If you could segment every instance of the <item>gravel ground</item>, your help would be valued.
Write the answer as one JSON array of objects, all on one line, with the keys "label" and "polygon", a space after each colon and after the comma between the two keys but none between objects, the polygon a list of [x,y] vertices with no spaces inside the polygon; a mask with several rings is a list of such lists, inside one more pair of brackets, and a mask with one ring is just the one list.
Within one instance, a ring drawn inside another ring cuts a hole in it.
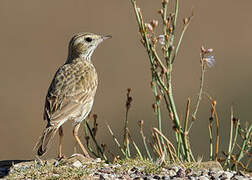
[{"label": "gravel ground", "polygon": [[0,161],[0,176],[4,179],[84,179],[90,180],[93,179],[108,180],[112,179],[140,180],[171,180],[180,180],[184,179],[193,180],[205,180],[209,179],[216,180],[226,180],[230,179],[237,180],[252,180],[252,175],[247,173],[232,171],[224,171],[218,163],[214,162],[210,162],[200,163],[200,166],[184,167],[180,165],[163,165],[162,167],[149,162],[136,159],[134,160],[122,161],[112,164],[107,164],[100,159],[88,160],[80,155],[74,155],[70,158],[59,161],[54,159],[45,161],[40,160],[34,161],[23,162],[15,164],[10,167],[1,165]]}]

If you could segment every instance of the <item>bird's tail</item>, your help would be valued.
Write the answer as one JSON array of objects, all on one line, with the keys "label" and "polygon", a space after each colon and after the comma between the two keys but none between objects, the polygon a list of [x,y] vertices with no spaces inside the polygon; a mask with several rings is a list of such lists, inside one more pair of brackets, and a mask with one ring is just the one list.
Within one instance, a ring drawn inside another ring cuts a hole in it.
[{"label": "bird's tail", "polygon": [[56,133],[58,129],[57,127],[50,125],[48,125],[43,132],[42,136],[39,139],[34,148],[35,149],[37,149],[37,152],[38,156],[41,156],[46,153],[47,150],[50,144],[52,139]]}]

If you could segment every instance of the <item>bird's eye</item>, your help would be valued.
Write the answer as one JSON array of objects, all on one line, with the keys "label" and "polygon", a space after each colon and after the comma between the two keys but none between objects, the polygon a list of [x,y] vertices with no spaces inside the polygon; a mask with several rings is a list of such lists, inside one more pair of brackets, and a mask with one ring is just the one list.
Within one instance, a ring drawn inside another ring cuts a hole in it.
[{"label": "bird's eye", "polygon": [[86,36],[85,41],[90,42],[92,41],[92,38],[91,37],[87,37]]}]

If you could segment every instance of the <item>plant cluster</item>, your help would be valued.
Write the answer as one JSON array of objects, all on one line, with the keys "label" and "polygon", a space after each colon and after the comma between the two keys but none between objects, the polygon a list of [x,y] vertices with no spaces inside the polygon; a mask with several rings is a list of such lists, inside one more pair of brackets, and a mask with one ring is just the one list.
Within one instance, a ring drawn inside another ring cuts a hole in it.
[{"label": "plant cluster", "polygon": [[[161,5],[161,9],[157,11],[161,18],[161,23],[154,19],[147,23],[144,20],[143,14],[141,10],[137,5],[136,0],[130,0],[135,14],[140,36],[140,40],[146,51],[151,69],[151,87],[155,101],[153,108],[156,115],[157,127],[152,129],[152,135],[155,142],[149,143],[144,133],[142,120],[138,122],[139,130],[145,149],[141,151],[131,137],[128,125],[128,113],[132,104],[131,89],[127,89],[126,102],[126,116],[124,124],[124,137],[122,146],[114,134],[110,126],[107,125],[108,129],[124,158],[129,158],[133,157],[130,148],[130,142],[135,149],[139,158],[143,159],[147,158],[151,161],[157,160],[160,164],[167,163],[196,162],[194,155],[190,146],[190,141],[189,134],[193,124],[197,119],[197,114],[203,94],[206,95],[210,101],[211,112],[209,122],[209,160],[220,161],[226,169],[242,169],[250,172],[249,166],[252,158],[251,150],[252,132],[252,124],[246,124],[245,129],[240,126],[240,120],[233,115],[233,110],[231,110],[230,131],[230,139],[228,148],[226,152],[222,151],[224,157],[220,157],[219,146],[220,141],[219,130],[219,120],[216,108],[216,100],[214,99],[204,91],[204,82],[206,69],[213,67],[215,60],[213,54],[213,49],[202,47],[200,49],[200,65],[201,69],[200,86],[195,108],[192,111],[190,98],[188,97],[184,120],[178,116],[176,105],[173,95],[173,83],[172,78],[173,66],[180,49],[181,44],[185,33],[193,17],[193,14],[183,19],[183,27],[181,33],[177,33],[177,22],[179,10],[179,0],[162,0]],[[106,160],[108,160],[104,154],[105,145],[100,146],[95,138],[97,127],[96,120],[97,116],[95,116],[93,129],[92,130],[87,122],[87,126],[97,148],[97,153],[94,152],[87,143],[90,151],[97,157],[101,157]],[[172,142],[169,137],[165,136],[162,129],[163,119],[171,119],[173,129],[175,134],[175,142]],[[167,111],[166,113],[161,113],[161,104],[164,103]],[[171,6],[171,12],[168,12],[168,6]],[[161,32],[158,32],[158,26],[161,26]],[[88,142],[89,136],[86,135]],[[240,141],[236,140],[240,137]],[[147,154],[146,158],[143,154]]]}]

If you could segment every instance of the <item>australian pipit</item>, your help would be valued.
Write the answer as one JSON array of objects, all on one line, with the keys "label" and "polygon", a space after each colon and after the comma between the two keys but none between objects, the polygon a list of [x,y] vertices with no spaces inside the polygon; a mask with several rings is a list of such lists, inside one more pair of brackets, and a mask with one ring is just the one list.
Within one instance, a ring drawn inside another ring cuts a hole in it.
[{"label": "australian pipit", "polygon": [[60,137],[58,151],[58,157],[62,157],[62,145],[63,131],[62,126],[66,121],[71,120],[73,121],[73,135],[83,152],[85,157],[90,157],[80,140],[78,136],[78,132],[81,122],[87,117],[91,110],[96,92],[98,81],[97,74],[94,65],[92,64],[91,57],[95,49],[102,41],[112,37],[110,36],[103,36],[90,33],[79,33],[74,35],[69,43],[68,56],[66,62],[57,71],[48,90],[45,101],[44,114],[44,118],[47,122],[46,128],[44,130],[36,145],[37,153],[40,156],[46,152],[50,144],[52,139],[58,130]]}]

